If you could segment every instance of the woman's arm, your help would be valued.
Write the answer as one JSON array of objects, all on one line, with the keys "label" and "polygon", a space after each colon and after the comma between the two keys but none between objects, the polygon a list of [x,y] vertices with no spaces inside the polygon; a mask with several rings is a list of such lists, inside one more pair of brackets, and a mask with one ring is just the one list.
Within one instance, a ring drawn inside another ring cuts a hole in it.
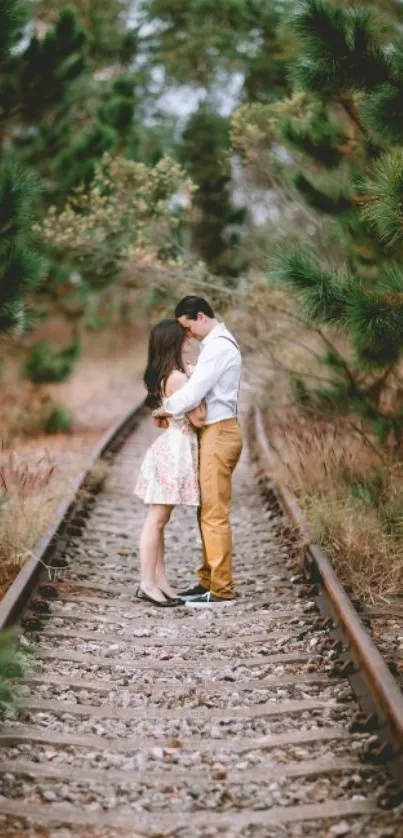
[{"label": "woman's arm", "polygon": [[[178,371],[173,371],[166,382],[165,391],[167,397],[172,395],[187,383],[188,379],[187,375]],[[204,426],[206,415],[206,405],[204,399],[200,404],[185,414],[187,417],[194,426],[199,428]]]}]

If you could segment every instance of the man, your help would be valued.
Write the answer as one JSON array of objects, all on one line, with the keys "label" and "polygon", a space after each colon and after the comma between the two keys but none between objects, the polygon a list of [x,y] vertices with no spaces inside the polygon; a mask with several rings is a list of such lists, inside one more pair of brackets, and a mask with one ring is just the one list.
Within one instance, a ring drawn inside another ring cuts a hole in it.
[{"label": "man", "polygon": [[199,571],[199,584],[179,595],[193,607],[207,607],[212,603],[230,604],[235,598],[232,574],[232,549],[230,515],[232,473],[240,457],[242,446],[242,440],[237,418],[237,406],[241,369],[241,354],[237,343],[224,324],[217,320],[209,303],[201,297],[187,296],[180,301],[175,310],[176,318],[190,336],[200,342],[201,348],[199,358],[192,376],[182,388],[165,401],[165,407],[153,412],[156,417],[185,414],[205,399],[207,409],[206,422],[200,433],[200,480],[201,498],[200,525],[203,549],[203,563]]}]

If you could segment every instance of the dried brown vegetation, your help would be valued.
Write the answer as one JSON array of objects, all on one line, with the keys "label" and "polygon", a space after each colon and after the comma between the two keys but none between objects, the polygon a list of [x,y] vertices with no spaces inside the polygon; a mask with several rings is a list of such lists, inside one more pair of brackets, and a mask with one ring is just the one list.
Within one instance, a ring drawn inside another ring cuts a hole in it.
[{"label": "dried brown vegetation", "polygon": [[[392,598],[403,595],[403,459],[399,451],[379,442],[364,423],[355,417],[344,417],[322,411],[321,415],[295,404],[292,383],[294,376],[301,377],[312,387],[326,387],[326,377],[319,359],[324,350],[320,335],[304,327],[295,308],[295,301],[282,291],[272,289],[260,279],[231,316],[233,329],[246,348],[246,397],[251,404],[259,404],[263,409],[270,441],[277,454],[273,478],[287,485],[296,495],[307,519],[311,538],[324,546],[345,584],[358,597],[370,602],[380,598]],[[330,335],[339,351],[345,352],[342,335]]]},{"label": "dried brown vegetation", "polygon": [[29,556],[29,552],[47,524],[48,510],[52,500],[50,485],[56,471],[56,464],[49,455],[39,456],[32,455],[30,462],[23,460],[15,453],[3,449],[0,453],[0,590],[8,585],[10,579]]},{"label": "dried brown vegetation", "polygon": [[403,462],[396,462],[388,452],[379,453],[366,438],[355,432],[346,421],[333,424],[305,419],[296,410],[293,418],[277,423],[268,417],[269,436],[276,452],[276,466],[273,473],[273,478],[286,484],[296,495],[307,518],[312,539],[325,547],[344,583],[355,595],[372,602],[379,598],[392,598],[403,593]]},{"label": "dried brown vegetation", "polygon": [[[144,332],[129,326],[117,331],[88,335],[83,354],[72,376],[65,382],[49,385],[42,391],[30,384],[19,380],[18,372],[27,347],[9,347],[3,380],[0,384],[0,440],[4,440],[0,449],[0,599],[7,589],[18,571],[49,524],[59,503],[71,489],[71,482],[78,472],[87,469],[89,454],[99,438],[141,395],[140,377],[143,370],[146,347]],[[48,436],[43,433],[43,423],[37,420],[50,399],[70,409],[74,419],[73,433]],[[90,475],[91,485],[98,486],[106,476],[108,468],[106,463],[98,462]],[[66,339],[59,322],[51,321],[46,326],[45,338],[50,337],[55,342],[54,329],[59,342]]]}]

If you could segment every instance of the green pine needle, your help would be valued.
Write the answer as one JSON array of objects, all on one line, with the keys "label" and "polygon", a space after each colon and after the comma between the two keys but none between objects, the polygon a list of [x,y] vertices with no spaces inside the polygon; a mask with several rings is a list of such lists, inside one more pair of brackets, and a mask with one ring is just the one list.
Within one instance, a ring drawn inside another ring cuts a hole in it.
[{"label": "green pine needle", "polygon": [[291,248],[288,252],[279,256],[276,266],[270,276],[271,280],[285,285],[297,292],[301,303],[303,312],[312,323],[319,324],[341,324],[345,313],[345,286],[347,279],[336,273],[325,272],[318,268],[309,253],[304,252],[297,248]]},{"label": "green pine needle", "polygon": [[374,228],[381,241],[389,245],[403,242],[403,149],[397,149],[383,155],[376,165],[373,179],[366,182],[362,188],[369,197],[369,201],[362,211],[362,218]]},{"label": "green pine needle", "polygon": [[333,124],[329,120],[326,108],[320,102],[312,108],[308,119],[302,121],[289,118],[282,119],[279,126],[282,136],[295,147],[304,153],[328,168],[336,168],[342,159],[343,155],[339,147],[346,141],[341,127]]},{"label": "green pine needle", "polygon": [[18,695],[18,682],[23,676],[25,665],[25,651],[16,644],[15,635],[13,631],[8,630],[0,632],[0,706],[3,710],[8,706],[13,705]]},{"label": "green pine needle", "polygon": [[0,62],[4,59],[18,42],[21,37],[24,25],[27,19],[27,8],[26,3],[21,2],[21,0],[3,0],[0,4]]},{"label": "green pine needle", "polygon": [[291,24],[301,44],[301,56],[293,69],[292,74],[298,85],[317,94],[339,94],[354,89],[371,89],[377,84],[388,81],[389,75],[389,62],[382,44],[382,35],[385,27],[366,10],[355,7],[334,5],[328,0],[303,0],[297,4],[297,9],[291,18]]},{"label": "green pine needle", "polygon": [[389,143],[401,143],[403,140],[403,125],[402,121],[403,105],[403,86],[395,85],[390,83],[381,85],[377,87],[366,96],[361,104],[360,111],[364,121],[380,138]]},{"label": "green pine needle", "polygon": [[359,359],[364,366],[371,366],[382,367],[396,362],[403,348],[403,293],[400,303],[398,298],[375,292],[369,293],[362,289],[350,289],[348,300],[346,321]]},{"label": "green pine needle", "polygon": [[318,177],[314,183],[302,172],[297,172],[294,177],[293,181],[295,186],[303,195],[308,204],[313,208],[323,213],[333,215],[338,215],[351,209],[351,203],[348,196],[348,190],[342,182],[327,177],[323,178]]}]

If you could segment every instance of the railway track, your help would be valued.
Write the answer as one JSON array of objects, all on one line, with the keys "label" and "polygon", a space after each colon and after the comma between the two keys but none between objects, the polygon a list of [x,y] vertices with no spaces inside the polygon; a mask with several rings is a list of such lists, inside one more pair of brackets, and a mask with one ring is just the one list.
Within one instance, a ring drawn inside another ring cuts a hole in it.
[{"label": "railway track", "polygon": [[[294,559],[277,506],[265,506],[246,449],[235,475],[233,516],[237,583],[241,597],[233,607],[217,607],[201,612],[185,608],[161,610],[136,602],[133,596],[138,570],[136,545],[145,510],[132,494],[135,472],[156,430],[138,415],[108,447],[115,452],[131,426],[136,426],[114,458],[101,492],[71,512],[64,532],[51,532],[48,563],[61,558],[68,562],[66,576],[57,583],[58,599],[49,600],[53,587],[49,582],[32,592],[39,569],[32,565],[8,607],[11,620],[32,596],[24,617],[25,641],[35,651],[26,677],[21,709],[0,728],[0,833],[3,838],[114,838],[118,836],[177,836],[183,838],[309,836],[356,836],[390,838],[400,835],[401,810],[380,808],[377,801],[389,778],[384,765],[375,763],[387,759],[398,767],[398,734],[387,753],[374,735],[374,716],[363,719],[348,677],[349,665],[334,678],[335,657],[340,657],[340,646],[329,648],[333,625],[318,620],[317,590],[299,599],[292,581]],[[180,587],[188,585],[194,572],[199,538],[193,511],[177,509],[167,536],[170,576]],[[400,799],[391,795],[383,800],[388,806]]]}]

